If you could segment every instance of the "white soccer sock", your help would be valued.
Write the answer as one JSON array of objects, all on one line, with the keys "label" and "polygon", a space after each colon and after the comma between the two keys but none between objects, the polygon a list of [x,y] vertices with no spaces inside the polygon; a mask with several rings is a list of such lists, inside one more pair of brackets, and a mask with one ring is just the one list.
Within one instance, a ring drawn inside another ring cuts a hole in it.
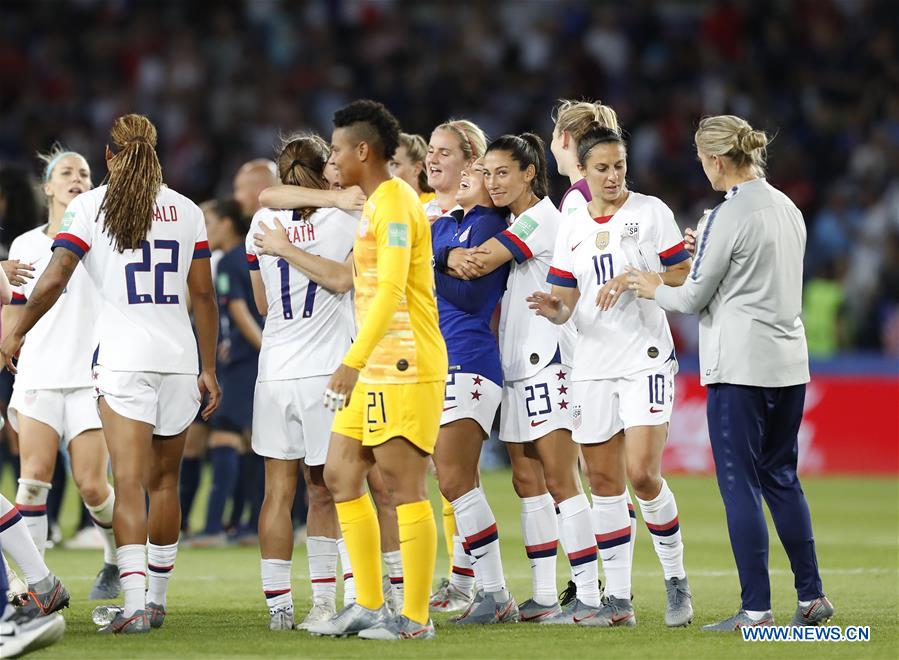
[{"label": "white soccer sock", "polygon": [[541,605],[551,605],[557,601],[556,584],[556,558],[559,535],[554,502],[550,494],[546,493],[541,496],[521,498],[521,523],[522,535],[526,552],[531,564],[533,589],[533,599]]},{"label": "white soccer sock", "polygon": [[682,579],[686,577],[683,560],[684,550],[679,524],[677,507],[673,493],[669,488],[666,481],[662,479],[662,487],[656,498],[646,501],[638,499],[644,521],[651,535],[654,547],[663,569],[665,580],[675,577]]},{"label": "white soccer sock", "polygon": [[293,612],[293,605],[291,587],[291,560],[269,559],[262,558],[261,563],[261,571],[263,589],[270,616],[279,611]]},{"label": "white soccer sock", "polygon": [[478,586],[488,593],[503,591],[506,586],[503,571],[496,519],[482,490],[475,488],[452,502],[456,520],[456,526],[465,537],[471,555]]},{"label": "white soccer sock", "polygon": [[402,604],[404,596],[404,586],[402,557],[400,549],[395,551],[387,552],[382,553],[383,560],[387,568],[388,577],[393,595],[396,603]]},{"label": "white soccer sock", "polygon": [[743,610],[751,620],[755,621],[759,621],[764,618],[764,616],[770,611],[757,611]]},{"label": "white soccer sock", "polygon": [[630,549],[631,529],[625,492],[617,496],[605,497],[592,494],[593,503],[592,514],[593,526],[606,580],[605,593],[616,598],[631,599],[631,553]]},{"label": "white soccer sock", "polygon": [[166,603],[166,595],[168,583],[172,573],[178,549],[178,543],[167,545],[157,545],[149,541],[147,545],[148,559],[148,586],[147,601],[164,607]]},{"label": "white soccer sock", "polygon": [[0,547],[9,554],[22,571],[27,584],[33,585],[50,575],[50,571],[33,542],[30,533],[19,512],[8,499],[0,495]]},{"label": "white soccer sock", "polygon": [[[561,530],[562,519],[558,503],[554,504],[556,519],[557,529]],[[565,545],[565,540],[560,532],[559,537],[559,544],[563,552],[563,554],[567,556],[567,549]],[[575,582],[575,566],[570,565],[571,582]]]},{"label": "white soccer sock", "polygon": [[637,521],[634,504],[630,490],[625,486],[625,492],[627,499],[628,513],[629,513],[631,528],[631,538],[630,542],[631,554],[631,563],[633,567],[633,561],[636,543]]},{"label": "white soccer sock", "polygon": [[336,539],[319,536],[309,536],[306,540],[309,571],[309,575],[311,583],[313,605],[321,604],[328,605],[333,609],[336,599],[336,576],[338,552]]},{"label": "white soccer sock", "polygon": [[20,478],[15,500],[16,507],[23,518],[36,547],[43,558],[48,534],[47,502],[48,493],[53,484],[37,480]]},{"label": "white soccer sock", "polygon": [[598,580],[597,546],[592,528],[589,502],[584,494],[578,494],[558,504],[561,524],[560,537],[564,539],[563,546],[568,549],[567,555],[572,568],[573,579],[577,588],[577,598],[586,605],[597,608],[600,603]]},{"label": "white soccer sock", "polygon": [[92,506],[85,504],[89,512],[93,523],[101,533],[103,539],[104,551],[104,563],[116,565],[116,546],[113,528],[113,515],[115,499],[114,490],[109,488],[108,495],[104,502],[97,506]]},{"label": "white soccer sock", "polygon": [[146,596],[145,598],[147,563],[147,551],[146,546],[139,544],[129,544],[117,547],[117,563],[120,573],[120,582],[124,598],[124,617],[131,617],[137,610],[146,610]]},{"label": "white soccer sock", "polygon": [[453,535],[453,565],[450,577],[450,583],[454,586],[467,593],[471,590],[475,580],[475,575],[470,556],[465,547],[465,542],[459,533]]},{"label": "white soccer sock", "polygon": [[343,585],[343,606],[351,605],[356,600],[355,583],[352,568],[344,539],[342,537],[337,539],[336,543],[342,569]]}]

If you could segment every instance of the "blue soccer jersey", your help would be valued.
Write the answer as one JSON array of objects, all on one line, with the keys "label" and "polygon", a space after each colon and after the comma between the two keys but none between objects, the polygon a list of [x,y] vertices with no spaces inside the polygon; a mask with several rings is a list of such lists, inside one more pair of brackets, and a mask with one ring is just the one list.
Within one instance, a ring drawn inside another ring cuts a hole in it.
[{"label": "blue soccer jersey", "polygon": [[[479,279],[468,281],[458,279],[436,269],[435,278],[440,328],[446,344],[449,358],[449,373],[471,373],[483,375],[498,385],[502,385],[502,371],[497,341],[490,329],[490,321],[494,311],[505,290],[510,266],[505,264],[491,273]],[[457,247],[469,248],[479,246],[508,227],[504,215],[496,209],[476,206],[463,217],[461,209],[437,219],[431,227],[433,251],[437,262],[445,263],[448,252]]]},{"label": "blue soccer jersey", "polygon": [[233,300],[243,300],[257,323],[261,328],[264,320],[258,313],[253,296],[243,244],[238,244],[221,258],[216,271],[215,286],[219,302],[220,332],[219,341],[223,346],[219,353],[220,362],[225,365],[249,359],[256,361],[259,352],[248,341],[234,322],[228,310],[229,303]]}]

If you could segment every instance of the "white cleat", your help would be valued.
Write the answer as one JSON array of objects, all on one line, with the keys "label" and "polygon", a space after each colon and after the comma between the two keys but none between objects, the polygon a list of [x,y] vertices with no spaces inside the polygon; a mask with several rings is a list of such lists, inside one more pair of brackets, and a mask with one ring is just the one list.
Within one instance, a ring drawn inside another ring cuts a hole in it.
[{"label": "white cleat", "polygon": [[429,602],[429,608],[431,612],[463,612],[467,610],[473,599],[475,594],[471,591],[465,591],[452,584],[448,579],[443,578],[436,592],[431,595]]},{"label": "white cleat", "polygon": [[336,610],[333,604],[327,603],[314,604],[312,608],[301,623],[297,624],[296,628],[299,630],[309,630],[311,625],[329,620],[336,615]]},{"label": "white cleat", "polygon": [[318,636],[346,637],[356,635],[361,631],[378,626],[390,618],[390,614],[384,605],[376,610],[365,608],[357,603],[353,603],[343,609],[331,618],[324,621],[311,624],[307,629],[309,633]]},{"label": "white cleat", "polygon": [[279,610],[272,614],[269,625],[269,629],[272,631],[279,631],[294,630],[294,618],[292,609],[290,610]]}]

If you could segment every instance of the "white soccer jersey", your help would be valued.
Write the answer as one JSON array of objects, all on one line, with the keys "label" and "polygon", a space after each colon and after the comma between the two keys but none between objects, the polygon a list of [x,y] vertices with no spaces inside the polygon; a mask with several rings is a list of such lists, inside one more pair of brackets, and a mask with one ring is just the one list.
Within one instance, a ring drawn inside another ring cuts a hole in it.
[{"label": "white soccer jersey", "polygon": [[164,185],[157,194],[152,226],[140,248],[119,253],[104,227],[105,214],[99,211],[108,186],[102,186],[76,197],[67,208],[62,227],[53,244],[53,249],[66,248],[79,255],[99,294],[101,309],[97,322],[97,362],[107,370],[120,371],[198,374],[197,347],[187,310],[187,278],[193,259],[210,257],[202,211],[189,199]]},{"label": "white soccer jersey", "polygon": [[514,219],[509,228],[496,237],[512,253],[516,263],[512,265],[507,287],[502,300],[499,328],[501,358],[504,378],[513,381],[533,376],[550,363],[560,350],[562,364],[571,364],[573,353],[573,334],[537,316],[528,308],[527,297],[537,290],[550,291],[547,279],[556,239],[561,223],[562,217],[548,196]]},{"label": "white soccer jersey", "polygon": [[276,219],[284,226],[291,243],[314,255],[343,263],[352,251],[359,220],[338,208],[318,209],[308,220],[303,220],[297,212],[286,210],[262,209],[255,214],[245,242],[249,267],[260,271],[265,288],[268,306],[259,358],[258,381],[281,380],[332,374],[339,365],[352,342],[355,332],[352,297],[349,292],[342,294],[332,292],[312,281],[285,260],[274,256],[258,254],[252,236],[259,231],[260,222],[272,228]]},{"label": "white soccer jersey", "polygon": [[[19,356],[16,387],[23,390],[80,388],[91,386],[91,360],[95,347],[95,322],[100,311],[100,298],[85,268],[79,265],[75,270],[65,290],[58,301],[37,323],[30,332]],[[9,258],[33,265],[33,277],[20,287],[14,287],[12,304],[24,304],[30,296],[38,280],[45,270],[51,258],[53,241],[45,232],[47,225],[26,232],[14,240],[10,248]]]},{"label": "white soccer jersey", "polygon": [[592,198],[586,179],[581,179],[567,189],[562,199],[560,206],[560,211],[565,219],[578,209],[586,206]]},{"label": "white soccer jersey", "polygon": [[662,265],[671,266],[689,258],[671,210],[658,198],[631,192],[623,206],[612,216],[593,219],[585,205],[573,212],[560,233],[548,279],[551,284],[578,288],[581,296],[574,313],[578,333],[573,368],[573,381],[622,377],[660,365],[673,357],[673,342],[665,313],[654,301],[637,299],[631,291],[625,291],[613,308],[603,312],[594,304],[598,291],[608,280],[624,273],[627,264],[642,270],[661,271]]}]

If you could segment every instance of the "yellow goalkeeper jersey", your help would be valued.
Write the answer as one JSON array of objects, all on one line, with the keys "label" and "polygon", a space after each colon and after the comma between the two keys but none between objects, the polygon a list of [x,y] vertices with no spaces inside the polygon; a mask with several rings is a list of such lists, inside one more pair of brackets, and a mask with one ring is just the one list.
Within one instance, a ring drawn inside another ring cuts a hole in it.
[{"label": "yellow goalkeeper jersey", "polygon": [[448,364],[446,348],[439,328],[434,286],[430,227],[419,199],[412,187],[396,176],[380,184],[366,202],[354,245],[354,278],[357,337],[344,359],[344,364],[360,370],[360,381],[368,383],[420,383],[446,380]]}]

